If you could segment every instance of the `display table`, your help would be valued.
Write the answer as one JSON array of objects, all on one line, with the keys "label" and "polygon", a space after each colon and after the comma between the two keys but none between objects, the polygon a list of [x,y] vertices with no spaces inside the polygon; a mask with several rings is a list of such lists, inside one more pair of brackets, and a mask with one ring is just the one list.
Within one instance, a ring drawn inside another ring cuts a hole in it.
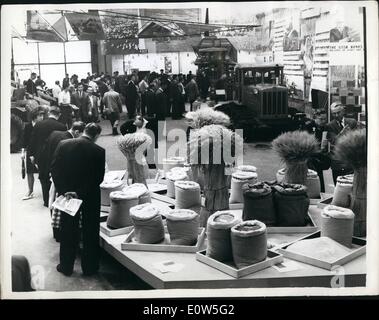
[{"label": "display table", "polygon": [[[337,272],[325,270],[320,268],[298,262],[295,263],[301,268],[296,270],[287,272],[280,272],[272,267],[262,270],[239,279],[236,279],[226,274],[196,260],[195,253],[173,253],[157,252],[135,251],[121,251],[121,243],[126,239],[125,235],[109,237],[102,233],[100,242],[101,247],[123,265],[153,287],[158,289],[169,288],[224,288],[301,287],[330,287],[332,278],[335,277]],[[343,265],[345,277],[344,284],[346,287],[365,286],[366,278],[366,255],[363,255],[348,263]],[[178,272],[172,272],[162,273],[152,265],[160,261],[170,260],[185,266]],[[288,235],[270,234],[268,240],[273,236],[276,240],[283,236],[288,243],[305,235],[306,234],[292,234]],[[316,215],[320,211],[315,206],[311,206],[310,210]],[[284,262],[289,261],[284,257]]]}]

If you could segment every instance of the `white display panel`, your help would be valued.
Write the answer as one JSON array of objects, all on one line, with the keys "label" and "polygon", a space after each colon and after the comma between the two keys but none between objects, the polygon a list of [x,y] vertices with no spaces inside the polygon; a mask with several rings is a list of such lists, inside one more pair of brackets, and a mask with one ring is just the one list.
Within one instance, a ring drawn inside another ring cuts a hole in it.
[{"label": "white display panel", "polygon": [[67,69],[67,73],[71,76],[74,74],[78,75],[78,77],[79,83],[82,78],[87,78],[87,72],[90,72],[92,75],[92,68],[91,63],[77,63],[73,64],[68,64],[66,65]]},{"label": "white display panel", "polygon": [[38,57],[37,44],[35,43],[27,43],[19,39],[15,38],[13,40],[12,38],[13,44],[13,51],[14,63],[17,64],[27,64],[38,63]]},{"label": "white display panel", "polygon": [[71,41],[73,42],[69,42],[65,43],[66,61],[67,63],[72,62],[90,62],[91,60],[91,52],[90,41]]},{"label": "white display panel", "polygon": [[54,42],[46,43],[48,42],[44,43],[40,42],[39,45],[40,63],[64,63],[64,54],[63,43]]},{"label": "white display panel", "polygon": [[41,72],[41,79],[45,81],[47,86],[51,89],[55,83],[56,80],[59,80],[62,85],[62,80],[65,76],[65,69],[64,64],[53,64],[51,65],[42,65],[40,66]]}]

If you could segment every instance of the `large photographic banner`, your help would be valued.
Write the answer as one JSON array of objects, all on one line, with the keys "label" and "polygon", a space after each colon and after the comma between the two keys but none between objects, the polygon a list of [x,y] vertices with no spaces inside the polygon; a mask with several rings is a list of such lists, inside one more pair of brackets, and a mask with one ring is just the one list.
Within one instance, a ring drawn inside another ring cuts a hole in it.
[{"label": "large photographic banner", "polygon": [[41,41],[46,42],[60,42],[67,41],[67,32],[64,20],[64,17],[58,14],[47,16],[43,12],[39,12],[35,10],[27,10],[26,34],[26,38],[28,39]]},{"label": "large photographic banner", "polygon": [[105,35],[105,39],[103,45],[105,55],[114,54],[128,54],[139,53],[139,42],[137,35],[139,30],[138,21],[138,9],[127,9],[123,10],[119,10],[110,12],[108,11],[100,11],[100,17]]},{"label": "large photographic banner", "polygon": [[105,38],[102,26],[99,15],[97,10],[88,10],[88,13],[65,13],[65,15],[70,24],[72,28],[79,40],[101,40]]}]

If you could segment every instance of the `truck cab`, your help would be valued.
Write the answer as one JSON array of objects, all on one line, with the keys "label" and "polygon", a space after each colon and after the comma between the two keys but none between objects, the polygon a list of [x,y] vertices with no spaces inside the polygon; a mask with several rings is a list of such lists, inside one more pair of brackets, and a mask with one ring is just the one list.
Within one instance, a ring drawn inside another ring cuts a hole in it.
[{"label": "truck cab", "polygon": [[235,95],[236,100],[243,105],[247,106],[254,114],[258,119],[269,124],[273,124],[282,120],[288,120],[289,116],[288,103],[288,92],[287,88],[283,83],[283,66],[276,64],[255,65],[253,64],[237,64],[235,68],[235,86],[236,90]]}]

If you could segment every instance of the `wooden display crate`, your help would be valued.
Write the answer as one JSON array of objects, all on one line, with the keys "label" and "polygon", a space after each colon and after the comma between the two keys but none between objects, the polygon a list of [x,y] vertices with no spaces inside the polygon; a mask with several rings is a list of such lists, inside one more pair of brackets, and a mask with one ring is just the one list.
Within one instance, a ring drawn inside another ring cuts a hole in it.
[{"label": "wooden display crate", "polygon": [[155,199],[168,204],[171,205],[175,206],[175,199],[174,199],[162,194],[152,193],[151,194],[151,198]]},{"label": "wooden display crate", "polygon": [[110,212],[110,206],[101,205],[100,210],[101,212],[109,214]]},{"label": "wooden display crate", "polygon": [[267,226],[267,233],[313,233],[320,229],[316,226],[316,224],[309,212],[308,213],[308,221],[306,226]]},{"label": "wooden display crate", "polygon": [[[315,232],[319,229],[316,224],[309,212],[308,213],[308,222],[306,226],[292,226],[294,227],[288,226],[267,226],[267,232],[270,233],[284,233],[282,234],[289,233],[306,233],[306,234]],[[226,212],[230,211],[236,213],[242,220],[242,209],[230,209],[228,210],[221,210]]]},{"label": "wooden display crate", "polygon": [[110,237],[116,236],[124,234],[127,234],[131,232],[133,228],[133,226],[129,226],[121,228],[114,229],[107,226],[107,222],[101,222],[100,225],[100,231],[102,232],[106,235]]},{"label": "wooden display crate", "polygon": [[353,250],[348,254],[332,262],[328,262],[304,255],[290,251],[291,250],[286,249],[292,244],[302,240],[316,238],[321,236],[321,231],[319,231],[314,233],[307,236],[303,237],[284,246],[278,249],[278,252],[282,253],[284,257],[294,260],[298,261],[328,270],[332,270],[334,266],[340,266],[345,264],[366,253],[366,240],[360,238],[354,237],[352,238]]},{"label": "wooden display crate", "polygon": [[157,181],[154,179],[147,179],[147,186],[150,192],[153,193],[162,194],[166,194],[167,192],[167,183],[165,179],[160,179]]},{"label": "wooden display crate", "polygon": [[264,261],[253,264],[249,266],[238,269],[232,262],[229,263],[225,262],[221,262],[207,256],[206,255],[206,250],[204,250],[196,253],[196,259],[201,262],[210,266],[235,278],[240,278],[275,265],[283,262],[283,256],[279,253],[267,249],[267,257]]},{"label": "wooden display crate", "polygon": [[333,198],[334,197],[331,197],[324,199],[317,204],[317,207],[321,209],[325,208],[326,206],[331,205]]},{"label": "wooden display crate", "polygon": [[197,243],[193,246],[182,245],[170,244],[170,240],[168,230],[165,225],[165,239],[161,243],[153,244],[144,244],[136,242],[134,238],[134,229],[130,232],[125,240],[121,245],[121,250],[144,251],[168,252],[194,253],[201,250],[204,243],[205,237],[205,228],[199,228],[199,232],[198,239]]},{"label": "wooden display crate", "polygon": [[319,203],[323,200],[320,198],[309,198],[310,202],[310,205],[318,205],[318,203]]},{"label": "wooden display crate", "polygon": [[108,220],[107,219],[109,215],[109,213],[101,211],[100,214],[100,222],[104,222]]}]

